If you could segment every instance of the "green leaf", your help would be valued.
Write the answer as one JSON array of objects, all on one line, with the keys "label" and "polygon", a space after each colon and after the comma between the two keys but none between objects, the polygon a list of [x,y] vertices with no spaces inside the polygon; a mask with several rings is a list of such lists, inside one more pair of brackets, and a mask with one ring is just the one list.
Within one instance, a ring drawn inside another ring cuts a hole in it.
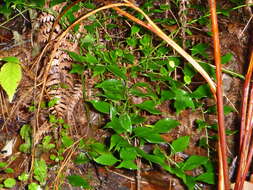
[{"label": "green leaf", "polygon": [[131,36],[139,32],[140,31],[140,27],[136,25],[133,25],[131,28]]},{"label": "green leaf", "polygon": [[149,154],[138,148],[136,148],[136,150],[140,156],[149,161],[154,163],[158,164],[163,167],[168,164],[165,164],[164,158],[156,155]]},{"label": "green leaf", "polygon": [[225,55],[221,57],[221,63],[224,64],[228,63],[229,62],[233,59],[233,54],[232,53],[229,53],[225,54]]},{"label": "green leaf", "polygon": [[135,164],[133,160],[124,160],[115,168],[124,168],[132,170],[134,170],[138,169],[137,165]]},{"label": "green leaf", "polygon": [[28,185],[28,190],[41,190],[41,187],[36,183],[32,182],[32,183]]},{"label": "green leaf", "polygon": [[146,119],[145,118],[140,116],[141,115],[135,114],[131,114],[130,118],[131,116],[131,121],[133,125],[138,124],[145,122]]},{"label": "green leaf", "polygon": [[180,137],[172,142],[171,146],[172,152],[173,153],[181,152],[185,150],[189,144],[190,140],[190,137],[188,136],[184,136]]},{"label": "green leaf", "polygon": [[191,79],[193,78],[196,73],[196,72],[192,66],[188,64],[185,64],[183,71],[184,75],[184,80],[186,84],[190,84],[191,83]]},{"label": "green leaf", "polygon": [[17,59],[13,57],[8,57],[1,60],[7,60],[8,62],[4,64],[1,68],[0,73],[0,84],[7,94],[9,98],[9,101],[12,102],[13,98],[19,83],[22,77],[21,68],[19,64],[19,61],[15,60]]},{"label": "green leaf", "polygon": [[80,55],[74,52],[68,51],[67,51],[69,55],[73,60],[73,61],[82,63],[86,62],[85,56]]},{"label": "green leaf", "polygon": [[12,56],[8,57],[0,58],[0,60],[7,62],[12,62],[13,63],[20,64],[20,62],[18,58],[17,57],[13,57]]},{"label": "green leaf", "polygon": [[85,179],[78,175],[70,175],[72,176],[67,176],[68,181],[72,186],[77,187],[86,188],[90,188],[89,184]]},{"label": "green leaf", "polygon": [[47,166],[45,160],[41,159],[40,160],[36,159],[34,165],[34,178],[42,184],[45,184],[47,176]]},{"label": "green leaf", "polygon": [[106,68],[104,65],[96,65],[93,69],[93,76],[91,77],[94,77],[98,75],[101,75],[105,72]]},{"label": "green leaf", "polygon": [[172,91],[174,94],[174,100],[175,98],[174,106],[176,110],[177,115],[178,114],[183,110],[187,108],[191,108],[194,109],[195,107],[194,103],[191,97],[190,98],[190,94],[183,90],[177,88],[173,88]]},{"label": "green leaf", "polygon": [[211,172],[212,173],[205,172],[207,173],[204,173],[196,177],[195,178],[196,181],[199,181],[204,182],[210,184],[215,184],[215,177],[216,179],[215,173]]},{"label": "green leaf", "polygon": [[160,143],[164,142],[164,139],[159,135],[161,134],[156,133],[152,128],[142,127],[138,127],[133,130],[136,136],[143,138],[147,141],[151,143]]},{"label": "green leaf", "polygon": [[4,162],[0,162],[0,168],[3,168],[7,166],[8,164]]},{"label": "green leaf", "polygon": [[109,150],[112,150],[115,146],[115,150],[118,150],[123,147],[128,147],[129,145],[129,143],[122,137],[119,135],[115,134],[113,135],[112,136],[110,142],[110,146]]},{"label": "green leaf", "polygon": [[151,44],[151,36],[147,34],[145,34],[140,40],[140,44],[144,46],[145,48],[150,46]]},{"label": "green leaf", "polygon": [[132,126],[131,119],[128,114],[124,114],[120,116],[119,119],[120,126],[126,130],[126,131],[131,133],[132,131]]},{"label": "green leaf", "polygon": [[122,81],[114,79],[110,79],[106,80],[96,86],[98,88],[102,88],[104,92],[104,95],[108,98],[114,100],[124,100],[125,98],[125,86]]},{"label": "green leaf", "polygon": [[85,68],[84,65],[72,63],[71,67],[72,65],[72,67],[69,73],[71,74],[75,74],[75,73],[80,75],[84,72]]},{"label": "green leaf", "polygon": [[19,148],[20,151],[25,153],[29,153],[31,149],[31,143],[24,143],[20,145]]},{"label": "green leaf", "polygon": [[194,156],[190,156],[185,162],[182,167],[183,170],[192,170],[204,164],[208,161],[208,158],[203,156],[193,155]]},{"label": "green leaf", "polygon": [[208,97],[212,97],[212,94],[210,89],[208,85],[206,84],[202,85],[200,85],[191,95],[192,98],[200,99],[201,98]]},{"label": "green leaf", "polygon": [[168,132],[172,129],[176,127],[180,124],[178,121],[168,118],[163,118],[165,119],[162,119],[155,123],[153,130],[154,132],[159,133],[164,133]]},{"label": "green leaf", "polygon": [[21,181],[25,181],[29,179],[29,174],[23,172],[19,177],[18,175],[18,179]]},{"label": "green leaf", "polygon": [[81,154],[77,154],[79,155],[75,158],[74,163],[77,164],[85,164],[89,162],[90,161],[86,154],[84,153],[79,153]]},{"label": "green leaf", "polygon": [[156,106],[155,102],[151,100],[147,100],[140,104],[135,104],[135,106],[137,106],[139,108],[149,112],[149,113],[156,114],[161,114],[161,112],[157,109],[154,107]]},{"label": "green leaf", "polygon": [[175,94],[171,91],[166,90],[162,90],[161,93],[161,101],[165,101],[175,99]]},{"label": "green leaf", "polygon": [[123,147],[120,151],[120,158],[123,160],[135,160],[137,155],[137,153],[134,147]]},{"label": "green leaf", "polygon": [[93,43],[97,40],[93,37],[93,35],[89,33],[82,39],[82,41],[80,42],[85,43],[89,43],[87,44]]},{"label": "green leaf", "polygon": [[30,126],[25,124],[25,125],[22,126],[20,132],[20,136],[21,134],[22,139],[30,138],[31,132],[32,130]]},{"label": "green leaf", "polygon": [[116,117],[111,118],[113,119],[105,125],[105,128],[112,128],[116,133],[120,134],[127,131],[126,130],[122,125],[121,126],[120,119],[115,116]]},{"label": "green leaf", "polygon": [[119,161],[119,160],[112,155],[113,154],[107,153],[106,154],[102,154],[102,155],[95,159],[93,160],[99,164],[110,166],[114,165],[115,163]]},{"label": "green leaf", "polygon": [[193,56],[198,55],[200,55],[206,58],[208,58],[208,53],[207,55],[206,51],[208,47],[208,45],[206,44],[200,43],[191,48],[191,51]]},{"label": "green leaf", "polygon": [[71,137],[67,136],[68,135],[63,135],[61,139],[62,143],[63,143],[64,147],[68,147],[72,145],[74,142]]},{"label": "green leaf", "polygon": [[97,58],[93,55],[92,55],[89,53],[87,53],[84,58],[85,60],[85,62],[92,64],[97,64],[98,62]]},{"label": "green leaf", "polygon": [[15,186],[16,184],[16,180],[12,178],[8,178],[6,179],[5,179],[3,183],[4,185],[4,187],[9,188],[11,188]]},{"label": "green leaf", "polygon": [[3,171],[6,173],[13,173],[14,171],[15,170],[11,168],[7,168]]},{"label": "green leaf", "polygon": [[110,72],[112,72],[114,75],[119,77],[123,79],[123,80],[127,80],[127,79],[126,75],[118,65],[114,64],[112,65],[108,65],[107,68]]},{"label": "green leaf", "polygon": [[97,100],[92,100],[87,102],[90,102],[93,106],[94,108],[100,112],[107,114],[111,113],[110,112],[110,104],[106,102]]}]

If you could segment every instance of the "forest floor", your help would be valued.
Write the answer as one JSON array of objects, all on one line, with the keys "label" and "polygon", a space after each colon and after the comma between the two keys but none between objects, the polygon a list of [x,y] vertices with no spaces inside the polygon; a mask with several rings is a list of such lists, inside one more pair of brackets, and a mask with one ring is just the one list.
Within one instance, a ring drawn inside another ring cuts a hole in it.
[{"label": "forest floor", "polygon": [[[12,62],[18,58],[22,71],[22,78],[11,101],[3,87],[0,91],[0,174],[0,189],[51,189],[148,190],[217,189],[217,119],[215,101],[206,82],[191,65],[172,48],[156,35],[125,17],[118,10],[106,9],[92,15],[70,30],[58,41],[60,35],[64,33],[69,25],[85,14],[110,2],[96,1],[80,1],[67,11],[57,24],[53,26],[57,16],[69,5],[64,1],[58,5],[55,1],[28,6],[13,0],[14,8],[3,4],[2,7],[13,10],[8,17],[6,11],[0,18],[0,42],[1,73],[4,65]],[[223,81],[225,120],[228,148],[229,174],[231,182],[235,180],[238,150],[240,119],[240,110],[244,78],[249,61],[249,54],[252,43],[253,28],[251,7],[244,6],[245,2],[238,0],[217,1],[218,19],[222,60],[224,71],[222,77]],[[213,48],[208,1],[139,0],[133,2],[140,8],[172,39],[194,58],[215,81],[215,67],[213,67]],[[132,9],[121,7],[125,11],[146,22],[142,15]],[[17,70],[11,70],[10,81],[14,78]]]}]

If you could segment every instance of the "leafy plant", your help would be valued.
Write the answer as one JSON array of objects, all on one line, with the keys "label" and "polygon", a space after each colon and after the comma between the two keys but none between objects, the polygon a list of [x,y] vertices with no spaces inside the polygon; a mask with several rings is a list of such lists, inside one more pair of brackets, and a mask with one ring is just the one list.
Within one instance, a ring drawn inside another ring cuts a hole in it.
[{"label": "leafy plant", "polygon": [[45,160],[42,159],[38,160],[40,159],[35,159],[34,170],[34,177],[38,182],[39,180],[40,184],[44,185],[46,181],[47,175],[47,166]]},{"label": "leafy plant", "polygon": [[30,126],[28,125],[23,125],[21,128],[20,132],[21,138],[26,142],[22,144],[19,147],[19,149],[21,152],[28,153],[30,152],[32,143],[31,140],[31,134],[32,130]]},{"label": "leafy plant", "polygon": [[16,180],[12,178],[9,178],[5,179],[3,183],[4,185],[4,187],[9,188],[13,188],[16,184]]},{"label": "leafy plant", "polygon": [[6,63],[1,67],[0,74],[0,84],[2,87],[6,92],[9,98],[9,101],[12,102],[12,101],[18,85],[20,81],[22,76],[20,64],[18,58],[14,57],[6,57],[0,59],[1,61],[5,61]]}]

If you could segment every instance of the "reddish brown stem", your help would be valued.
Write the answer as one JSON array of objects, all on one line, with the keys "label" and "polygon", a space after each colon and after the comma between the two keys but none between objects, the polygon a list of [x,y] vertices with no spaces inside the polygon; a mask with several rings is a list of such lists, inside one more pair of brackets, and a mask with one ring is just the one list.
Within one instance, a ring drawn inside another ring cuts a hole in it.
[{"label": "reddish brown stem", "polygon": [[251,143],[251,146],[249,151],[250,142],[252,134],[252,125],[253,105],[253,89],[251,86],[250,101],[248,106],[248,95],[249,91],[250,81],[252,75],[253,65],[253,52],[252,50],[250,62],[244,85],[244,87],[245,87],[243,96],[244,96],[243,104],[242,106],[244,110],[242,110],[242,120],[241,125],[240,154],[240,160],[237,173],[237,177],[235,186],[234,190],[241,190],[243,187],[244,182],[249,169],[250,164],[252,160],[253,150],[253,143]]},{"label": "reddish brown stem", "polygon": [[224,183],[224,188],[225,190],[229,190],[230,189],[228,173],[227,154],[226,147],[227,149],[226,142],[226,138],[224,122],[223,98],[222,89],[221,67],[220,50],[219,34],[218,30],[218,26],[216,8],[216,1],[214,0],[209,0],[211,15],[212,27],[214,46],[214,53],[216,68],[217,88],[217,101],[218,121],[218,131],[220,148],[221,154],[219,154],[219,163],[220,167],[219,168],[223,171],[219,171],[220,175],[219,174],[220,179],[225,180],[223,181],[219,181],[219,183]]},{"label": "reddish brown stem", "polygon": [[250,64],[246,75],[246,76],[244,84],[243,93],[242,111],[241,123],[240,136],[240,152],[243,151],[242,148],[242,143],[245,135],[246,119],[247,110],[248,102],[248,98],[250,82],[252,74],[253,66],[252,60],[253,58],[253,53],[252,51]]}]

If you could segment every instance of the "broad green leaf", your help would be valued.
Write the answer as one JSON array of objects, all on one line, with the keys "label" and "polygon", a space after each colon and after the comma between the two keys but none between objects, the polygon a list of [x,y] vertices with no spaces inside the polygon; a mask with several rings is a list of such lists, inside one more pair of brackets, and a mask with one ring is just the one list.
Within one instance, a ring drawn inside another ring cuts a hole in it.
[{"label": "broad green leaf", "polygon": [[0,162],[0,168],[3,168],[7,166],[8,164],[4,162]]},{"label": "broad green leaf", "polygon": [[93,55],[92,55],[89,53],[87,53],[84,58],[86,60],[84,61],[91,64],[95,64],[99,62],[98,61],[97,58]]},{"label": "broad green leaf", "polygon": [[75,164],[85,164],[89,162],[90,160],[85,153],[82,153],[78,154],[74,161]]},{"label": "broad green leaf", "polygon": [[225,55],[221,57],[221,63],[224,64],[228,63],[229,62],[233,59],[233,54],[232,53],[229,53],[225,54]]},{"label": "broad green leaf", "polygon": [[3,171],[6,173],[13,173],[14,171],[15,170],[11,168],[7,168]]},{"label": "broad green leaf", "polygon": [[178,121],[168,118],[164,118],[166,119],[162,119],[156,122],[154,126],[153,131],[157,132],[158,133],[164,133],[168,132],[172,129],[176,127],[180,124]]},{"label": "broad green leaf", "polygon": [[121,127],[125,129],[126,131],[131,133],[132,131],[132,126],[131,119],[128,114],[124,114],[120,116],[119,119],[119,120]]},{"label": "broad green leaf", "polygon": [[167,165],[164,160],[164,158],[156,155],[149,154],[138,148],[136,148],[137,153],[142,157],[148,161],[158,164],[163,167],[166,165]]},{"label": "broad green leaf", "polygon": [[114,165],[115,163],[119,161],[119,160],[112,155],[113,154],[107,153],[106,154],[102,154],[102,155],[95,159],[93,160],[99,164],[110,166]]},{"label": "broad green leaf", "polygon": [[208,45],[206,44],[200,43],[191,48],[192,55],[194,56],[196,55],[200,55],[206,58],[208,58],[208,55],[206,51],[208,47]]},{"label": "broad green leaf", "polygon": [[190,84],[191,83],[191,79],[193,78],[196,73],[196,72],[192,66],[188,64],[185,64],[183,71],[184,75],[184,80],[186,84]]},{"label": "broad green leaf", "polygon": [[9,101],[12,102],[13,98],[19,83],[22,77],[21,67],[20,66],[18,61],[18,64],[16,59],[12,57],[9,57],[4,59],[9,61],[1,67],[0,74],[0,84],[7,94],[9,98]]},{"label": "broad green leaf", "polygon": [[131,121],[133,125],[138,124],[145,122],[146,119],[145,118],[140,116],[141,115],[133,114],[129,117],[131,117]]},{"label": "broad green leaf", "polygon": [[166,90],[162,90],[161,93],[161,101],[165,101],[174,99],[175,98],[175,94],[171,91]]},{"label": "broad green leaf", "polygon": [[146,48],[150,46],[151,44],[151,36],[147,34],[143,35],[143,36],[140,40],[140,44]]},{"label": "broad green leaf", "polygon": [[41,159],[40,160],[36,159],[34,165],[34,178],[42,184],[44,184],[46,182],[47,174],[47,166],[45,160]]},{"label": "broad green leaf", "polygon": [[30,126],[26,124],[22,126],[20,132],[20,134],[23,140],[24,139],[30,138],[31,132],[32,130]]},{"label": "broad green leaf", "polygon": [[29,175],[30,174],[26,173],[23,172],[19,177],[18,175],[18,179],[21,181],[25,181],[29,179]]},{"label": "broad green leaf", "polygon": [[15,186],[16,184],[16,180],[12,178],[8,178],[3,181],[4,187],[9,188],[11,188]]},{"label": "broad green leaf", "polygon": [[129,145],[129,143],[122,137],[119,135],[115,134],[113,135],[112,136],[110,142],[110,146],[109,150],[112,150],[115,146],[115,150],[118,150],[123,147],[128,147]]},{"label": "broad green leaf", "polygon": [[114,79],[108,79],[97,85],[96,87],[101,88],[103,89],[104,93],[105,96],[110,99],[115,100],[124,100],[126,98],[125,95],[125,86],[122,81]]},{"label": "broad green leaf", "polygon": [[85,179],[78,175],[70,175],[72,176],[67,176],[68,181],[72,186],[77,187],[86,188],[84,189],[89,188],[90,188],[89,184]]},{"label": "broad green leaf", "polygon": [[204,173],[196,177],[195,178],[196,181],[199,181],[204,182],[210,184],[215,184],[215,177],[216,179],[215,173],[211,172],[210,173],[206,172],[207,173]]},{"label": "broad green leaf", "polygon": [[91,44],[89,43],[93,43],[97,40],[93,37],[93,35],[88,33],[81,41],[82,43],[86,43]]},{"label": "broad green leaf", "polygon": [[119,77],[123,79],[123,80],[127,80],[127,78],[125,72],[124,73],[123,69],[121,69],[118,65],[114,64],[112,65],[108,65],[107,68],[108,70],[114,74],[114,75]]},{"label": "broad green leaf", "polygon": [[100,143],[92,143],[91,145],[91,149],[95,151],[100,154],[105,154],[107,152],[104,144]]},{"label": "broad green leaf", "polygon": [[127,40],[126,41],[127,45],[134,47],[136,46],[138,42],[136,38],[134,37],[129,37],[125,39]]},{"label": "broad green leaf", "polygon": [[156,133],[152,128],[142,127],[138,127],[133,130],[133,132],[134,132],[136,136],[143,138],[147,141],[151,143],[160,143],[164,142],[164,139],[159,135],[161,134]]},{"label": "broad green leaf", "polygon": [[111,113],[110,112],[110,104],[106,102],[97,100],[92,100],[87,102],[90,102],[93,106],[94,108],[100,112],[107,114]]},{"label": "broad green leaf", "polygon": [[137,153],[134,147],[124,147],[126,148],[122,148],[120,151],[120,158],[123,160],[135,160],[137,155]]},{"label": "broad green leaf", "polygon": [[115,168],[124,168],[134,170],[138,169],[137,165],[135,164],[133,160],[124,160]]},{"label": "broad green leaf", "polygon": [[191,170],[196,168],[204,164],[208,161],[208,158],[203,156],[193,155],[194,156],[190,156],[184,163],[182,167],[183,170]]},{"label": "broad green leaf", "polygon": [[200,99],[201,98],[208,97],[212,97],[212,94],[210,89],[208,85],[206,84],[202,85],[200,85],[191,95],[192,98]]},{"label": "broad green leaf", "polygon": [[68,148],[67,147],[71,146],[74,142],[72,138],[66,135],[63,135],[61,139],[62,143],[64,146],[64,147]]},{"label": "broad green leaf", "polygon": [[96,75],[101,75],[105,72],[106,68],[104,65],[96,65],[93,69],[93,77],[98,76]]},{"label": "broad green leaf", "polygon": [[40,184],[39,186],[37,183],[32,182],[32,184],[31,182],[28,186],[28,190],[41,190]]},{"label": "broad green leaf", "polygon": [[135,104],[135,106],[137,106],[139,108],[149,112],[153,114],[161,114],[161,112],[157,109],[154,107],[156,106],[155,102],[151,100],[147,100],[140,104]]},{"label": "broad green leaf", "polygon": [[67,51],[69,55],[73,60],[73,61],[82,63],[86,62],[85,56],[83,56],[74,52],[68,51]]},{"label": "broad green leaf", "polygon": [[17,57],[13,57],[12,56],[8,57],[0,58],[0,60],[7,62],[12,62],[13,63],[20,64],[20,62],[18,58]]},{"label": "broad green leaf", "polygon": [[183,110],[187,108],[191,108],[194,109],[195,107],[194,103],[191,97],[190,98],[190,94],[183,90],[177,88],[173,88],[172,91],[173,94],[174,92],[174,100],[175,98],[174,106],[176,110],[177,115],[178,114]]},{"label": "broad green leaf", "polygon": [[181,137],[180,137],[172,142],[171,146],[172,152],[173,153],[181,152],[185,150],[189,144],[190,138],[189,136],[183,136]]},{"label": "broad green leaf", "polygon": [[118,134],[120,134],[127,131],[126,130],[122,125],[121,126],[120,119],[115,116],[116,117],[111,118],[113,119],[105,125],[105,128],[111,128]]},{"label": "broad green leaf", "polygon": [[80,75],[84,72],[85,68],[84,65],[72,63],[71,67],[72,65],[72,67],[70,71],[70,74],[75,74],[76,73]]},{"label": "broad green leaf", "polygon": [[133,25],[131,28],[131,36],[139,32],[140,31],[140,27],[136,25]]}]

